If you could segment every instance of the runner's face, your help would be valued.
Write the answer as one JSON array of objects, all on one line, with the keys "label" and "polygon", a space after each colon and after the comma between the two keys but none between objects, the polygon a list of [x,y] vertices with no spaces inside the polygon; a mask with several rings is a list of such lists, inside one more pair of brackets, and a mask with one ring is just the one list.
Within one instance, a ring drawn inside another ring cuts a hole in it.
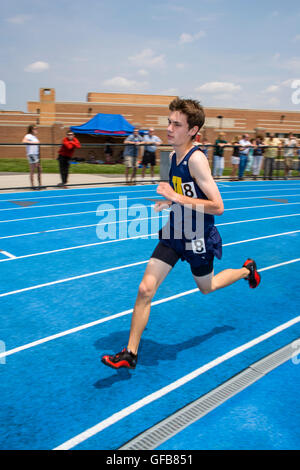
[{"label": "runner's face", "polygon": [[190,129],[189,128],[186,115],[179,111],[174,111],[170,113],[168,120],[168,126],[167,131],[168,143],[174,146],[182,145],[186,144],[191,141],[192,136],[195,134],[198,129],[197,127]]}]

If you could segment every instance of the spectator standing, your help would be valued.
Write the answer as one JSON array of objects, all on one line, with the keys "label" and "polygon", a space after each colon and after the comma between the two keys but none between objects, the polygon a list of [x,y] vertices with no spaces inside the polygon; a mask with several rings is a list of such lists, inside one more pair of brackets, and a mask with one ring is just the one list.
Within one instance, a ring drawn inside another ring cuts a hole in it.
[{"label": "spectator standing", "polygon": [[264,154],[264,180],[267,179],[271,180],[273,179],[272,175],[273,175],[274,164],[275,160],[278,155],[278,150],[281,145],[281,143],[279,139],[275,137],[275,133],[271,133],[264,141],[264,143],[266,147]]},{"label": "spectator standing", "polygon": [[[139,128],[135,127],[133,133],[134,134],[129,135],[124,142],[126,145],[124,150],[124,154],[125,172],[126,184],[135,184],[136,175],[137,159],[139,152],[139,147],[143,142],[143,138],[139,134]],[[129,171],[132,167],[132,173],[131,178],[129,183]]]},{"label": "spectator standing", "polygon": [[207,158],[208,160],[209,156],[208,154],[209,150],[209,146],[212,144],[207,140],[209,139],[204,138],[202,143],[200,143],[199,148],[204,154]]},{"label": "spectator standing", "polygon": [[159,145],[161,145],[162,141],[161,140],[158,136],[154,135],[154,129],[150,127],[149,132],[149,133],[144,136],[143,140],[143,144],[145,145],[143,158],[142,163],[143,168],[142,169],[142,177],[144,180],[145,174],[145,172],[148,164],[150,164],[151,170],[152,183],[155,183],[154,176],[154,168],[156,164],[156,150]]},{"label": "spectator standing", "polygon": [[249,149],[248,155],[246,168],[245,169],[245,173],[250,174],[252,169],[253,163],[253,156],[254,150],[255,140],[253,137],[250,141],[251,146]]},{"label": "spectator standing", "polygon": [[239,180],[243,180],[244,178],[244,173],[247,165],[248,159],[249,149],[251,148],[251,144],[249,140],[249,136],[248,134],[244,134],[239,142],[240,148],[239,155],[240,159],[239,166]]},{"label": "spectator standing", "polygon": [[239,151],[240,147],[239,146],[239,141],[241,140],[239,136],[235,136],[233,140],[231,145],[233,146],[233,151],[231,159],[232,166],[231,179],[229,180],[234,181],[237,179],[237,173],[239,165],[240,160]]},{"label": "spectator standing", "polygon": [[58,158],[61,178],[63,181],[56,186],[65,187],[68,179],[70,161],[74,153],[75,149],[81,147],[79,140],[75,137],[73,132],[70,130],[68,130],[66,136],[63,140],[59,152]]},{"label": "spectator standing", "polygon": [[[37,126],[33,125],[28,126],[27,134],[23,137],[22,143],[27,143],[26,148],[26,155],[29,163],[30,171],[30,177],[31,187],[33,190],[41,188],[41,173],[42,171],[40,161],[40,146],[38,145],[40,142],[38,138],[37,139],[38,130]],[[34,177],[35,169],[37,170],[38,185],[36,188],[34,185]]]},{"label": "spectator standing", "polygon": [[259,136],[255,139],[254,143],[253,152],[253,158],[252,171],[253,179],[256,180],[260,173],[263,157],[264,147],[263,140],[261,136]]},{"label": "spectator standing", "polygon": [[293,168],[293,160],[295,155],[295,151],[297,146],[297,143],[293,133],[289,133],[288,138],[283,140],[285,141],[283,143],[284,147],[283,149],[284,163],[285,179],[288,179],[289,174]]},{"label": "spectator standing", "polygon": [[213,176],[218,178],[222,176],[223,175],[224,165],[224,146],[228,144],[227,140],[225,140],[225,133],[221,132],[215,142],[214,156],[213,159]]}]

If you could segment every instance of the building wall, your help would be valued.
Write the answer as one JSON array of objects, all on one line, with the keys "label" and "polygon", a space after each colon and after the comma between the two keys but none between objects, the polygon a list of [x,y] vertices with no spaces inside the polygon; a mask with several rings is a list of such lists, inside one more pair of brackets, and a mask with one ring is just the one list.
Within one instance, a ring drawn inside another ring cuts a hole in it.
[{"label": "building wall", "polygon": [[[86,122],[98,113],[122,114],[129,122],[142,128],[154,127],[157,135],[167,144],[166,132],[168,112],[168,105],[175,96],[107,93],[88,93],[86,102],[57,102],[54,88],[40,88],[39,101],[28,101],[28,113],[16,111],[0,111],[0,143],[20,143],[27,130],[28,125],[36,123],[39,127],[39,137],[42,143],[49,144],[60,144],[63,137],[69,126],[82,124]],[[205,126],[201,131],[203,137],[205,137],[213,144],[219,132],[225,132],[227,141],[231,141],[234,136],[249,133],[250,137],[257,133],[262,134],[273,132],[283,136],[292,131],[300,137],[300,112],[286,111],[210,108],[205,108],[206,118]],[[0,157],[21,157],[25,155],[24,146],[6,147],[0,146]],[[50,146],[42,148],[42,158],[55,158],[58,149]],[[225,154],[227,161],[232,151],[227,150]]]}]

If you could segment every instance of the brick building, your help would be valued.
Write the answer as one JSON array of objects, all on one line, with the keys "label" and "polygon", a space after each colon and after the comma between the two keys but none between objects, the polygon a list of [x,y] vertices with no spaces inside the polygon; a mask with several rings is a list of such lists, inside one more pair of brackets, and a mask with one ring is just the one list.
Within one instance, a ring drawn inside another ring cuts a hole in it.
[{"label": "brick building", "polygon": [[[113,93],[88,93],[86,102],[56,102],[55,90],[51,88],[41,88],[39,101],[29,101],[27,104],[28,112],[12,111],[0,111],[0,143],[20,143],[27,129],[28,125],[36,123],[39,127],[39,137],[41,142],[48,145],[42,147],[42,158],[56,158],[57,148],[50,144],[60,144],[68,127],[85,123],[97,113],[121,114],[131,123],[145,128],[154,127],[156,133],[166,145],[166,133],[168,110],[168,104],[175,97],[171,96]],[[236,135],[247,133],[252,136],[274,132],[281,138],[292,132],[300,138],[300,112],[294,111],[283,111],[219,108],[205,107],[206,119],[205,125],[201,132],[212,144],[220,131],[225,132],[227,140],[230,141]],[[0,146],[0,157],[23,157],[25,153],[23,146]],[[104,143],[106,138],[102,136],[96,137],[79,135],[82,143]],[[81,154],[86,158],[91,149],[82,149]],[[104,149],[98,149],[96,158],[101,157]],[[227,149],[226,153],[227,159],[231,155],[231,151]],[[120,139],[114,141],[121,143]]]}]

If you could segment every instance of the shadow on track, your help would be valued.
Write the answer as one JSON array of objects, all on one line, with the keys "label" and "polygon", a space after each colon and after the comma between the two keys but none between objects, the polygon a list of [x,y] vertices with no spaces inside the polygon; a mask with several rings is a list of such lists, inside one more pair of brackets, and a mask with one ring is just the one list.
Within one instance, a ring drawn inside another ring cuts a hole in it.
[{"label": "shadow on track", "polygon": [[[168,361],[177,359],[177,354],[182,351],[191,349],[212,338],[213,336],[234,330],[236,328],[226,325],[214,328],[209,332],[203,335],[199,335],[177,344],[171,344],[159,343],[143,337],[141,343],[139,350],[139,357],[138,366],[143,366],[147,367],[152,366],[157,366],[162,361],[166,360]],[[94,345],[97,350],[101,351],[101,355],[112,352],[112,354],[120,351],[127,344],[129,333],[128,331],[118,331],[120,332],[115,332],[106,337],[100,339],[95,342]],[[100,389],[109,387],[115,383],[125,381],[131,379],[131,371],[127,369],[121,369],[116,371],[113,375],[102,380],[101,379],[94,384],[95,388]]]}]

